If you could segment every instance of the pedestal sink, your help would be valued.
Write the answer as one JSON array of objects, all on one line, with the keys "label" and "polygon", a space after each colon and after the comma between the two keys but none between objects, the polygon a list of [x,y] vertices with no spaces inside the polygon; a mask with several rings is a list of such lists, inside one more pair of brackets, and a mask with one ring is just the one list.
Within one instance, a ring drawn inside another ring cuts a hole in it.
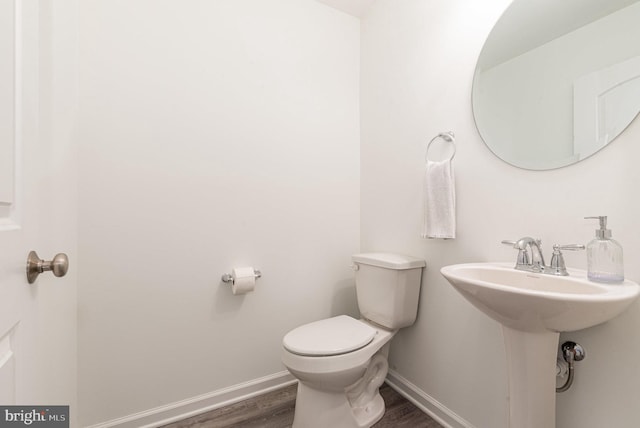
[{"label": "pedestal sink", "polygon": [[623,312],[640,294],[640,286],[632,281],[612,285],[595,283],[588,280],[585,271],[569,269],[569,276],[554,276],[515,270],[512,263],[471,263],[443,267],[440,272],[469,302],[488,316],[502,324],[505,341],[509,387],[509,428],[555,428],[555,368],[559,333],[583,329],[608,321]]}]

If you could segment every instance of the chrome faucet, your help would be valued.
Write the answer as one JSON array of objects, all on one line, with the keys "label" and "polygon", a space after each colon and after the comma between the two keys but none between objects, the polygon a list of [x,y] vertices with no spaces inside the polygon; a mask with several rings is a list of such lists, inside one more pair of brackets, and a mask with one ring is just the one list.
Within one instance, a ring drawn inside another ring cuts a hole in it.
[{"label": "chrome faucet", "polygon": [[585,249],[584,245],[577,244],[559,245],[554,245],[552,258],[549,266],[545,265],[544,257],[541,248],[541,240],[528,237],[524,237],[516,241],[512,241],[506,240],[502,241],[503,244],[510,245],[519,250],[515,269],[532,272],[562,276],[567,276],[568,274],[561,250],[580,250]]}]

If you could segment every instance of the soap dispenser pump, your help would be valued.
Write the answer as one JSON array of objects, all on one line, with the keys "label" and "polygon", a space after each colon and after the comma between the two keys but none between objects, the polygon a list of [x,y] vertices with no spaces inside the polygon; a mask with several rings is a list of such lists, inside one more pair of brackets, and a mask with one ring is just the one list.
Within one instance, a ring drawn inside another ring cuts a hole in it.
[{"label": "soap dispenser pump", "polygon": [[623,253],[622,246],[616,241],[611,238],[611,230],[607,228],[607,216],[599,216],[595,217],[585,217],[585,219],[598,219],[600,228],[596,230],[596,237],[588,243],[586,250],[587,250],[588,278],[592,281],[604,283],[620,283],[624,281]]}]

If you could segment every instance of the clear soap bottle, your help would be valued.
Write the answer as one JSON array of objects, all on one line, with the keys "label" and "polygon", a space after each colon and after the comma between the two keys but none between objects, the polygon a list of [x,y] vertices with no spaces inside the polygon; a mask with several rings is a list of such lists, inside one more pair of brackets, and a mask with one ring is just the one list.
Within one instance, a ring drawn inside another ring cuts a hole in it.
[{"label": "clear soap bottle", "polygon": [[587,253],[588,275],[589,280],[604,283],[620,283],[624,281],[623,250],[621,245],[616,241],[611,238],[611,230],[606,228],[607,224],[607,216],[599,216],[595,217],[585,217],[585,219],[599,219],[600,228],[596,230],[596,236],[593,240],[589,242],[586,248]]}]

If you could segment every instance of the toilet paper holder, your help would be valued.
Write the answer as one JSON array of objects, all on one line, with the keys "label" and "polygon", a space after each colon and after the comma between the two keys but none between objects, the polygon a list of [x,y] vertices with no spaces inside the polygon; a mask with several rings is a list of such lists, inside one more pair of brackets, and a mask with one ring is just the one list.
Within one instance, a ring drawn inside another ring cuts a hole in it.
[{"label": "toilet paper holder", "polygon": [[[232,284],[234,283],[234,279],[232,274],[226,273],[222,275],[221,280],[226,283]],[[255,270],[254,268],[254,275],[256,279],[261,278],[262,274],[260,270]]]}]

